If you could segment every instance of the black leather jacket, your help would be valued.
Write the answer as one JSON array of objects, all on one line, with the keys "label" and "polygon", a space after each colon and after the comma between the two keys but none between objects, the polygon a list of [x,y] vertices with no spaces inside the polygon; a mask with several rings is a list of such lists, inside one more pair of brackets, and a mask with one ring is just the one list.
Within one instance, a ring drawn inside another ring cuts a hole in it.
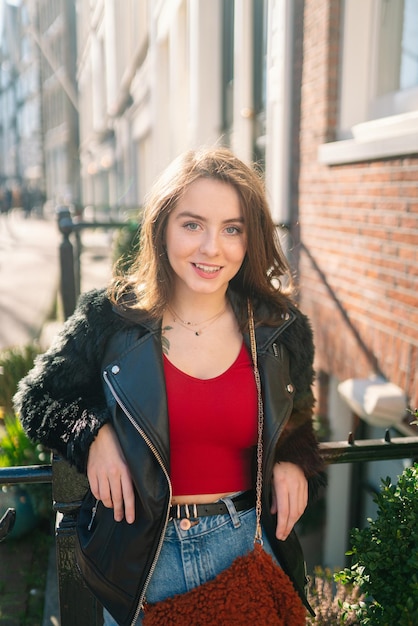
[{"label": "black leather jacket", "polygon": [[[99,429],[104,423],[112,421],[131,471],[136,492],[136,515],[134,524],[113,521],[113,510],[105,508],[88,493],[80,510],[78,522],[77,560],[86,582],[100,601],[122,626],[134,625],[145,596],[147,587],[158,557],[167,523],[171,491],[169,476],[169,435],[161,343],[160,324],[133,323],[123,319],[113,308],[103,291],[83,295],[78,308],[48,352],[38,358],[35,367],[20,383],[15,403],[23,425],[29,436],[56,451],[81,471],[85,471],[89,447]],[[309,323],[299,310],[291,306],[289,314],[280,320],[276,327],[258,326],[256,330],[258,359],[264,400],[263,513],[263,528],[279,560],[306,604],[304,558],[295,532],[284,542],[275,539],[275,519],[270,513],[270,483],[274,462],[289,461],[297,464],[305,471],[311,496],[323,482],[323,467],[312,425],[313,341]]]},{"label": "black leather jacket", "polygon": [[[133,526],[114,522],[112,513],[90,497],[84,505],[79,524],[78,562],[87,583],[121,625],[135,624],[146,593],[146,589],[159,555],[168,518],[168,513],[172,494],[169,476],[169,435],[160,335],[157,327],[143,327],[143,333],[138,338],[138,328],[118,333],[111,339],[104,360],[103,375],[114,427],[117,433],[133,477],[136,491],[136,521]],[[294,321],[295,314],[291,314],[279,329],[259,328],[257,332],[258,358],[264,396],[264,455],[263,472],[264,482],[263,525],[278,558],[304,600],[305,572],[303,556],[299,543],[294,533],[284,542],[276,541],[274,534],[275,522],[269,512],[270,479],[276,458],[276,447],[283,429],[292,411],[294,388],[289,371],[289,359],[287,350],[278,340],[284,329]],[[97,547],[91,548],[91,538],[97,528],[98,536],[93,540]],[[117,567],[114,555],[110,560],[106,552],[117,553]],[[110,535],[104,550],[105,535]],[[139,386],[137,372],[142,372]],[[93,508],[95,516],[91,525]]]}]

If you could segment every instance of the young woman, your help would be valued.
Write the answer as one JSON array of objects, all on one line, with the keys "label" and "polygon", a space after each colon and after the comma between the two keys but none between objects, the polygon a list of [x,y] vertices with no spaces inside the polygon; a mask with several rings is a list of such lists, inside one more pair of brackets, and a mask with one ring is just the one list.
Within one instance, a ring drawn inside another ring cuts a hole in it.
[{"label": "young woman", "polygon": [[303,555],[293,529],[323,479],[323,467],[312,425],[313,340],[309,324],[291,300],[291,278],[269,210],[260,176],[224,148],[190,151],[176,159],[157,182],[143,212],[139,256],[127,275],[115,277],[108,290],[86,293],[54,344],[21,383],[15,402],[28,435],[57,451],[88,476],[90,490],[80,511],[78,561],[87,582],[105,607],[105,626],[141,624],[143,602],[153,603],[188,590],[212,578],[252,548],[255,525],[254,498],[254,451],[257,440],[257,394],[248,340],[248,301],[252,307],[256,328],[257,352],[264,401],[263,514],[264,547],[286,571],[306,605]]}]

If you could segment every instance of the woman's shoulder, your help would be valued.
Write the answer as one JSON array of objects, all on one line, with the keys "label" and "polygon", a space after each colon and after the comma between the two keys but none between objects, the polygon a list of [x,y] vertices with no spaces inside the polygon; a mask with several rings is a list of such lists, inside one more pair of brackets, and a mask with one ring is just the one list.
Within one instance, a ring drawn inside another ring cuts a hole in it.
[{"label": "woman's shoulder", "polygon": [[300,331],[311,332],[311,325],[308,317],[301,310],[295,301],[289,298],[284,298],[280,301],[266,302],[258,302],[256,308],[257,316],[262,319],[264,317],[268,325],[275,326],[280,326],[284,325],[290,329],[293,325],[293,331]]},{"label": "woman's shoulder", "polygon": [[309,318],[299,307],[295,302],[289,299],[284,306],[279,304],[269,309],[270,317],[270,325],[280,330],[279,341],[285,345],[292,354],[303,355],[307,355],[312,359],[314,350],[313,343],[313,333],[311,324]]},{"label": "woman's shoulder", "polygon": [[80,295],[77,306],[75,311],[75,315],[86,312],[95,310],[100,311],[107,309],[111,304],[107,292],[106,287],[101,289],[95,289],[85,292]]},{"label": "woman's shoulder", "polygon": [[123,327],[126,323],[118,314],[108,295],[107,291],[104,287],[103,289],[95,289],[81,294],[74,312],[64,325],[64,335],[82,336],[86,339],[93,336],[98,337],[102,335],[108,335],[118,329]]},{"label": "woman's shoulder", "polygon": [[292,323],[286,326],[281,335],[280,340],[286,347],[291,355],[294,365],[302,369],[309,370],[313,362],[315,349],[314,346],[314,339],[312,327],[309,318],[296,305],[292,304],[289,308],[289,312],[292,318]]}]

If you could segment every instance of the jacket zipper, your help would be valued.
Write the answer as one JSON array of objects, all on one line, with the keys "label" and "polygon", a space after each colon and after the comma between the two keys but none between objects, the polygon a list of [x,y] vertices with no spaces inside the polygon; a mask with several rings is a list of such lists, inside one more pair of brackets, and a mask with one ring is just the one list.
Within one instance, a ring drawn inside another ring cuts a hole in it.
[{"label": "jacket zipper", "polygon": [[97,508],[99,503],[99,499],[95,499],[95,504],[92,509],[91,514],[91,518],[87,528],[88,528],[88,531],[91,531],[95,517],[97,512]]},{"label": "jacket zipper", "polygon": [[[172,488],[170,478],[159,453],[149,438],[136,422],[114,389],[108,378],[106,370],[103,375],[106,383],[108,386],[114,398],[133,426],[144,440],[146,444],[154,455],[162,470],[167,480],[170,497],[169,502],[171,502],[172,496]],[[140,612],[143,607],[146,590],[153,574],[161,551],[165,533],[168,524],[170,505],[167,508],[165,524],[159,540],[156,553],[149,572],[145,581],[138,603],[131,626],[135,626]]]}]

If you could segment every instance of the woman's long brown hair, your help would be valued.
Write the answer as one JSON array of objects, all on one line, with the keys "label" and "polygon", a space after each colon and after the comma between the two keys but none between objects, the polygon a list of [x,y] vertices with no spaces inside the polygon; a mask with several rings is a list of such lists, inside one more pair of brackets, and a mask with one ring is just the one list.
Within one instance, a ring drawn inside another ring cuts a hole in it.
[{"label": "woman's long brown hair", "polygon": [[201,177],[210,178],[232,185],[239,195],[247,239],[247,251],[242,265],[238,273],[231,281],[229,286],[240,324],[246,319],[246,303],[247,297],[266,305],[264,317],[276,317],[278,312],[286,310],[293,285],[290,270],[279,241],[277,230],[272,220],[261,176],[256,170],[242,162],[227,149],[218,147],[187,152],[175,159],[156,182],[145,204],[142,216],[139,252],[127,274],[116,273],[109,289],[109,296],[113,303],[138,315],[156,319],[160,318],[173,295],[174,277],[165,249],[165,234],[168,217],[189,185]]}]

